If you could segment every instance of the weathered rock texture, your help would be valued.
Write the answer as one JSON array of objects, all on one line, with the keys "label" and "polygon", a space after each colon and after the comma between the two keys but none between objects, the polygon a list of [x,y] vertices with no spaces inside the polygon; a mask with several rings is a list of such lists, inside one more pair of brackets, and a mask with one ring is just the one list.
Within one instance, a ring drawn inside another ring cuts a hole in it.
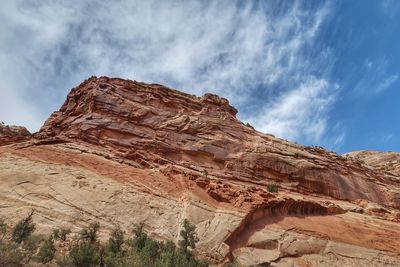
[{"label": "weathered rock texture", "polygon": [[384,172],[388,175],[397,177],[400,176],[400,153],[392,152],[365,151],[356,151],[345,154],[345,156],[352,158],[370,167],[377,171]]},{"label": "weathered rock texture", "polygon": [[[48,231],[53,225],[66,224],[79,228],[91,221],[97,220],[109,230],[116,223],[127,229],[135,223],[144,222],[146,230],[156,238],[178,240],[181,221],[186,218],[196,224],[200,239],[197,253],[215,263],[236,259],[245,266],[261,264],[275,266],[398,266],[400,258],[400,181],[397,169],[383,168],[367,155],[348,155],[344,157],[320,148],[304,147],[256,131],[236,119],[236,110],[223,98],[208,93],[200,98],[158,85],[105,77],[92,77],[72,90],[63,106],[49,118],[31,141],[0,147],[0,199],[2,204],[0,214],[14,219],[23,216],[29,209],[34,208],[43,231]],[[267,192],[272,183],[278,187],[278,193]],[[385,161],[386,157],[380,157],[379,163]]]},{"label": "weathered rock texture", "polygon": [[2,122],[0,122],[0,146],[18,142],[25,141],[29,139],[31,135],[29,131],[24,127],[20,126],[10,126],[6,125]]}]

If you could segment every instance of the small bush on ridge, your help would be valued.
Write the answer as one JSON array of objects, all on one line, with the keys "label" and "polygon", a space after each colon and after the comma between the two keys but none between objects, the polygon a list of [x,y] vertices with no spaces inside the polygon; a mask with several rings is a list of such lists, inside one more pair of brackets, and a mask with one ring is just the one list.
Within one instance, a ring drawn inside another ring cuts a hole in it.
[{"label": "small bush on ridge", "polygon": [[267,191],[272,193],[276,193],[278,192],[278,188],[277,185],[273,184],[267,186]]},{"label": "small bush on ridge", "polygon": [[13,229],[12,233],[12,237],[13,241],[19,244],[23,241],[27,239],[33,232],[35,229],[35,225],[32,220],[32,217],[34,212],[32,211],[27,217],[21,220],[17,223]]}]

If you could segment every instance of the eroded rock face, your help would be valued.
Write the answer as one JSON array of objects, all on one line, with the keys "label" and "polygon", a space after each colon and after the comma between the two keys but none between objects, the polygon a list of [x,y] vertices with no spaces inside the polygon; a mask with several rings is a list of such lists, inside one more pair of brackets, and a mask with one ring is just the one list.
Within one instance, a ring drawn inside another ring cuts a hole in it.
[{"label": "eroded rock face", "polygon": [[400,153],[394,152],[367,151],[356,151],[345,154],[346,157],[352,158],[361,163],[377,171],[384,172],[389,175],[396,176],[400,176]]},{"label": "eroded rock face", "polygon": [[186,218],[196,225],[200,240],[196,253],[214,263],[219,264],[236,258],[245,266],[261,264],[269,266],[334,266],[338,264],[348,266],[396,266],[400,258],[400,181],[398,173],[377,167],[376,163],[367,163],[354,156],[343,157],[318,147],[304,147],[257,131],[236,119],[237,112],[226,99],[210,94],[198,97],[167,88],[161,85],[104,77],[92,77],[71,91],[60,110],[53,113],[31,141],[0,147],[0,199],[3,206],[0,215],[15,221],[33,207],[40,232],[50,231],[52,227],[66,224],[78,229],[92,221],[100,221],[105,233],[116,224],[127,230],[135,223],[144,223],[146,232],[156,238],[178,241],[181,222]]},{"label": "eroded rock face", "polygon": [[107,148],[115,156],[129,160],[144,168],[170,164],[188,167],[192,165],[211,176],[231,180],[255,183],[263,185],[276,182],[295,191],[322,194],[344,200],[366,199],[390,205],[394,196],[379,184],[380,177],[369,169],[339,156],[318,148],[309,148],[293,144],[258,132],[238,121],[235,116],[237,111],[226,100],[215,95],[206,94],[202,97],[197,97],[172,90],[160,85],[103,77],[99,78],[93,77],[72,90],[63,106],[51,116],[35,137],[42,139],[54,138],[76,142],[83,142]]},{"label": "eroded rock face", "polygon": [[25,141],[29,139],[31,135],[29,131],[24,127],[20,126],[10,126],[6,125],[2,122],[0,122],[0,146],[18,142]]}]

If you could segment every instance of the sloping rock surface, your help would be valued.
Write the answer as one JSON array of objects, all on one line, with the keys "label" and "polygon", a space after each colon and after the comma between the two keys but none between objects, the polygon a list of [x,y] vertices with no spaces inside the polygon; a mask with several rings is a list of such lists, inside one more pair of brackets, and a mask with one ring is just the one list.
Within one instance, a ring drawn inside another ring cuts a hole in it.
[{"label": "sloping rock surface", "polygon": [[381,169],[380,165],[354,155],[341,156],[318,147],[305,147],[256,131],[236,118],[236,111],[226,99],[210,94],[198,97],[167,88],[161,85],[104,77],[92,77],[71,91],[60,110],[53,113],[32,140],[0,147],[0,185],[1,215],[14,219],[21,218],[29,209],[34,208],[43,231],[48,231],[53,225],[66,224],[79,228],[96,219],[108,230],[116,223],[127,229],[135,223],[145,222],[145,229],[156,238],[178,241],[181,222],[186,218],[196,224],[200,239],[196,253],[216,264],[235,259],[245,266],[262,264],[276,266],[398,266],[400,257],[400,180],[397,170]]},{"label": "sloping rock surface", "polygon": [[394,152],[390,152],[368,151],[356,151],[345,154],[346,157],[350,157],[372,168],[377,171],[384,172],[388,175],[400,176],[400,153]]}]

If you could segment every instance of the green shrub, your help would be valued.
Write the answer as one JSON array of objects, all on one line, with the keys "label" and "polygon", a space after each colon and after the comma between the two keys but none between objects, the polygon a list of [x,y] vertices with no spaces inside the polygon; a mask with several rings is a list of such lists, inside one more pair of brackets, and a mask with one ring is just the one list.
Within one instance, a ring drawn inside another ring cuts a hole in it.
[{"label": "green shrub", "polygon": [[55,240],[60,239],[62,241],[66,241],[67,237],[71,232],[72,231],[68,228],[61,228],[59,229],[53,229],[53,236]]},{"label": "green shrub", "polygon": [[12,240],[17,243],[19,244],[23,241],[27,239],[33,232],[35,229],[35,224],[32,222],[33,210],[28,216],[17,223],[18,224],[14,226],[12,233]]},{"label": "green shrub", "polygon": [[64,267],[69,267],[74,266],[74,265],[70,257],[68,256],[70,255],[65,255],[67,256],[59,256],[57,257],[56,255],[55,260],[57,265],[55,266]]},{"label": "green shrub", "polygon": [[37,260],[42,263],[47,263],[53,260],[55,252],[54,241],[52,236],[51,236],[45,240],[40,247],[39,250],[37,257]]},{"label": "green shrub", "polygon": [[173,251],[166,252],[162,251],[160,257],[156,262],[155,266],[160,267],[165,267],[163,266],[172,267],[204,267],[208,266],[208,263],[204,261],[196,259],[191,253],[182,251],[181,249],[176,249]]},{"label": "green shrub", "polygon": [[196,244],[199,240],[197,236],[196,230],[196,226],[192,224],[186,219],[183,222],[183,230],[181,230],[180,235],[182,239],[179,241],[179,245],[181,249],[185,252],[186,252],[188,247],[190,247],[195,250]]},{"label": "green shrub", "polygon": [[106,267],[125,267],[138,266],[138,267],[142,266],[140,260],[140,258],[135,250],[132,249],[128,251],[124,251],[123,253],[112,254],[114,253],[108,253],[105,255],[104,262]]},{"label": "green shrub", "polygon": [[97,233],[99,229],[100,226],[98,222],[94,222],[96,223],[91,223],[88,227],[81,230],[80,234],[80,238],[83,240],[89,241],[89,242],[93,243],[97,241]]},{"label": "green shrub", "polygon": [[183,228],[180,233],[181,239],[179,242],[179,250],[175,250],[174,260],[174,264],[170,266],[184,266],[193,267],[204,266],[208,266],[208,262],[196,259],[192,253],[188,251],[188,247],[190,247],[192,251],[196,248],[196,244],[199,240],[196,231],[196,227],[193,223],[192,225],[186,218],[183,222]]},{"label": "green shrub", "polygon": [[152,239],[148,238],[146,241],[144,246],[140,252],[139,257],[140,255],[140,261],[143,266],[154,266],[155,261],[156,261],[159,256],[160,252],[159,246],[159,242],[156,241]]},{"label": "green shrub", "polygon": [[276,193],[278,192],[278,188],[277,185],[273,184],[269,185],[267,185],[267,191],[272,193]]},{"label": "green shrub", "polygon": [[[112,266],[136,266],[145,267],[149,266],[162,267],[189,267],[208,266],[207,262],[195,259],[192,253],[186,250],[188,247],[195,248],[198,238],[195,231],[196,227],[187,220],[183,221],[183,227],[181,234],[182,239],[180,242],[180,248],[178,249],[172,241],[162,242],[151,239],[143,232],[143,225],[137,226],[134,230],[135,237],[128,242],[131,247],[131,251],[128,253],[130,262],[134,262],[134,265],[109,265]],[[126,256],[119,259],[120,264],[122,259],[126,258]]]},{"label": "green shrub", "polygon": [[143,231],[143,224],[139,224],[141,225],[137,225],[134,229],[133,232],[135,236],[132,240],[129,241],[129,245],[134,248],[138,250],[141,250],[145,245],[146,241],[148,238],[147,234]]},{"label": "green shrub", "polygon": [[19,246],[24,255],[26,262],[29,262],[32,258],[37,252],[41,244],[45,239],[46,238],[42,235],[37,235],[31,234],[22,244],[19,244]]},{"label": "green shrub", "polygon": [[124,242],[124,232],[118,227],[112,231],[112,232],[107,244],[107,251],[116,254],[120,252],[121,252],[122,246]]},{"label": "green shrub", "polygon": [[124,243],[124,232],[118,227],[112,231],[112,232],[107,244],[105,253],[104,258],[105,266],[109,267],[124,266],[128,266],[125,264],[127,264],[125,260],[126,252],[122,250],[122,247]]},{"label": "green shrub", "polygon": [[158,258],[155,263],[155,267],[197,267],[208,266],[207,262],[196,259],[193,255],[187,251],[186,252],[181,249],[177,249],[174,243],[170,241],[160,243],[160,254]]},{"label": "green shrub", "polygon": [[5,236],[7,233],[7,231],[8,227],[6,223],[5,223],[3,218],[0,218],[0,243],[1,241]]},{"label": "green shrub", "polygon": [[60,230],[58,229],[53,229],[52,231],[52,235],[55,240],[59,239],[60,237]]},{"label": "green shrub", "polygon": [[60,231],[60,238],[62,241],[66,241],[67,237],[71,232],[71,229],[67,228],[61,228]]},{"label": "green shrub", "polygon": [[157,260],[155,265],[160,267],[162,266],[171,267],[176,266],[177,252],[175,244],[171,241],[166,241],[168,242],[162,243],[160,245],[161,254],[160,256]]},{"label": "green shrub", "polygon": [[86,241],[82,242],[80,242],[74,245],[71,249],[70,254],[69,252],[69,257],[74,265],[78,267],[86,267],[93,266],[99,264],[100,258],[99,248],[98,244]]},{"label": "green shrub", "polygon": [[[111,233],[105,250],[97,240],[97,235],[99,228],[99,224],[95,223],[91,224],[80,232],[80,238],[72,246],[68,255],[55,257],[56,251],[54,240],[57,238],[65,240],[66,236],[70,231],[69,229],[54,229],[51,236],[46,238],[39,235],[33,235],[34,226],[31,213],[28,217],[18,223],[13,229],[13,236],[22,236],[21,241],[22,245],[13,241],[8,243],[0,240],[0,266],[35,266],[31,260],[33,259],[41,264],[48,264],[53,261],[59,266],[65,266],[88,267],[93,266],[116,267],[128,267],[132,266],[145,267],[197,267],[208,266],[207,262],[196,259],[191,251],[195,249],[198,238],[196,232],[196,227],[187,220],[184,220],[181,235],[180,247],[178,249],[172,241],[162,242],[151,239],[147,235],[143,230],[143,224],[136,227],[133,232],[135,237],[127,241],[124,240],[124,232],[119,228],[115,228]],[[0,232],[8,227],[3,228],[0,220]],[[17,235],[16,233],[26,233]]]},{"label": "green shrub", "polygon": [[18,244],[14,242],[0,242],[0,266],[15,267],[23,266],[24,265],[24,261],[25,255],[22,250],[18,248]]}]

